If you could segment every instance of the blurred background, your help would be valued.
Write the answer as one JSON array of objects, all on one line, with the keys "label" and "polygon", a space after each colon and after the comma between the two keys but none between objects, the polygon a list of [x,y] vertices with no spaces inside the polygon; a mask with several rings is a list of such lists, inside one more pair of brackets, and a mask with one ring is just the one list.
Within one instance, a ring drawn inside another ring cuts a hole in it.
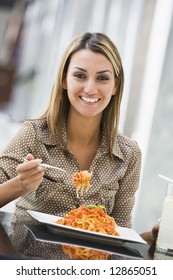
[{"label": "blurred background", "polygon": [[[139,189],[136,195],[136,201],[133,213],[133,228],[138,232],[149,230],[157,221],[161,215],[162,205],[167,185],[166,181],[158,178],[158,174],[162,174],[173,179],[173,79],[172,69],[173,55],[173,0],[167,0],[30,0],[0,0],[0,152],[20,127],[23,121],[30,118],[35,118],[41,113],[48,101],[55,78],[60,58],[71,38],[75,35],[85,31],[106,33],[114,42],[118,48],[122,58],[125,75],[125,85],[121,111],[120,131],[138,142],[143,154],[141,180]],[[15,204],[11,203],[0,210],[13,212]]]}]

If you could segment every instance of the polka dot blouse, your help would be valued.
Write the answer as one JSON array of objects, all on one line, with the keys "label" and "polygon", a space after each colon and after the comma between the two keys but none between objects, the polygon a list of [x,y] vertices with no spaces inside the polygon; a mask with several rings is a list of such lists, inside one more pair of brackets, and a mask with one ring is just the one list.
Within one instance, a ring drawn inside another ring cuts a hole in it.
[{"label": "polka dot blouse", "polygon": [[[131,214],[133,207],[135,198],[135,194],[139,184],[141,164],[141,151],[135,141],[119,133],[115,140],[113,151],[114,161],[109,161],[105,133],[103,132],[101,144],[94,158],[89,171],[92,171],[91,187],[88,192],[81,197],[77,199],[75,186],[72,184],[71,177],[60,171],[53,169],[46,169],[43,181],[37,190],[19,198],[16,203],[16,210],[13,216],[11,228],[9,234],[13,244],[19,251],[28,256],[32,256],[45,259],[69,259],[62,251],[61,245],[38,241],[36,241],[31,232],[26,229],[25,224],[38,224],[27,212],[28,209],[45,213],[62,216],[66,215],[69,211],[78,207],[83,204],[98,204],[105,205],[106,212],[115,219],[119,226],[127,227],[131,227]],[[36,158],[42,159],[43,162],[52,165],[65,169],[70,175],[81,170],[77,160],[74,155],[69,149],[67,143],[66,126],[63,127],[63,138],[66,144],[65,146],[58,141],[53,140],[45,120],[34,120],[24,122],[20,130],[7,146],[1,154],[0,159],[0,184],[16,176],[16,167],[23,161],[23,157],[30,153]]]}]

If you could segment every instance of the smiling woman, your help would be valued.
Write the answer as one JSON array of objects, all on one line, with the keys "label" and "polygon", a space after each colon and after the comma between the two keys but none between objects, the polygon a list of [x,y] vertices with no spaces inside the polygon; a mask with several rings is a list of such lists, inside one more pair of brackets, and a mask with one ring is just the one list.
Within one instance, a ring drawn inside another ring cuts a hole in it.
[{"label": "smiling woman", "polygon": [[72,106],[70,108],[70,113],[73,114],[71,111],[74,109],[75,112],[83,116],[90,117],[97,117],[97,121],[100,123],[103,111],[109,103],[111,98],[116,92],[116,81],[113,67],[110,61],[102,54],[94,52],[88,49],[84,49],[77,52],[75,52],[71,58],[68,69],[65,84],[69,100]]},{"label": "smiling woman", "polygon": [[[25,224],[32,224],[36,222],[27,213],[28,209],[55,215],[64,216],[72,210],[78,208],[82,205],[103,205],[106,214],[115,219],[119,226],[131,227],[131,215],[137,189],[139,185],[141,162],[141,152],[138,144],[118,131],[120,108],[123,91],[124,78],[123,69],[119,53],[114,43],[104,33],[86,33],[79,35],[72,39],[63,56],[59,68],[48,106],[43,114],[35,120],[26,121],[18,132],[0,155],[0,207],[14,199],[18,198],[12,224],[9,235],[13,244],[22,254],[49,259],[68,259],[68,256],[64,254],[60,245],[36,241],[31,233],[27,231]],[[60,170],[52,169],[41,166],[42,161],[46,164],[59,167],[71,174],[85,170],[91,175],[91,186],[82,196],[76,197],[76,189],[70,177]],[[107,258],[113,258],[116,256],[112,255]],[[24,156],[27,160],[22,162]]]}]

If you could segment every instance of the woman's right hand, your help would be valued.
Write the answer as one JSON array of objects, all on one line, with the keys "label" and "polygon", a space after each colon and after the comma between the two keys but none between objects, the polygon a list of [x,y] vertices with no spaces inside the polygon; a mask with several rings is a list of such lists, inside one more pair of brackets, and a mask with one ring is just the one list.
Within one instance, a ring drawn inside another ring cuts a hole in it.
[{"label": "woman's right hand", "polygon": [[18,180],[24,191],[25,192],[35,191],[39,186],[43,180],[43,178],[45,171],[45,167],[43,167],[39,165],[42,161],[41,159],[34,159],[34,157],[30,154],[29,153],[26,157],[26,161],[25,161],[21,164],[17,166],[16,171],[18,175],[17,176]]},{"label": "woman's right hand", "polygon": [[153,259],[154,257],[154,253],[156,248],[156,244],[159,231],[160,226],[160,222],[158,222],[158,223],[154,225],[151,231],[153,239],[153,240],[150,245],[148,252],[149,259]]}]

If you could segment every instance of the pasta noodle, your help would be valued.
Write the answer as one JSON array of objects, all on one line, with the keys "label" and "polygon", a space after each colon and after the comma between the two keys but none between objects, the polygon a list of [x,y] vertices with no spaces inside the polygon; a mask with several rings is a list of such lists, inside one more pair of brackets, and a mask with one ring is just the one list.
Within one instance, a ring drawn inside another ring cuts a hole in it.
[{"label": "pasta noodle", "polygon": [[78,172],[77,172],[73,174],[72,178],[72,182],[76,187],[76,192],[78,199],[81,196],[90,189],[91,186],[90,183],[92,172],[91,173],[86,170]]},{"label": "pasta noodle", "polygon": [[[56,223],[74,227],[74,228],[78,228],[95,232],[117,236],[119,236],[119,234],[116,230],[117,225],[114,219],[108,215],[106,213],[103,208],[98,206],[92,207],[88,207],[84,205],[83,205],[78,208],[70,211],[63,219],[59,220],[56,221]],[[92,260],[107,259],[110,253],[95,250],[91,249],[83,248],[71,245],[62,245],[63,250],[65,254],[66,254],[71,258],[69,259],[88,260]]]}]

